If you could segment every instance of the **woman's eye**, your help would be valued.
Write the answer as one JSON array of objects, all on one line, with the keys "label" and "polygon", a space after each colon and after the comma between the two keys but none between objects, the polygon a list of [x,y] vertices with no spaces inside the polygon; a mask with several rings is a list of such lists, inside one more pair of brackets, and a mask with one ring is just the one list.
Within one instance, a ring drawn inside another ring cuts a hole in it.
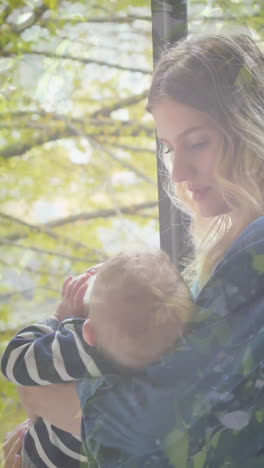
[{"label": "woman's eye", "polygon": [[201,149],[206,147],[209,143],[209,142],[207,139],[206,141],[202,141],[197,143],[193,143],[189,145],[189,149],[192,150]]}]

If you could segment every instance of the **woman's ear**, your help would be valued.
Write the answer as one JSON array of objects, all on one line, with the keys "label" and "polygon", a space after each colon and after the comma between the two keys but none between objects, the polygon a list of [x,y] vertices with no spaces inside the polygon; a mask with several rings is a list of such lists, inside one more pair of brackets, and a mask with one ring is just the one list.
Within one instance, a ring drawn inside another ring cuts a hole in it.
[{"label": "woman's ear", "polygon": [[84,323],[82,329],[83,337],[86,342],[91,346],[96,346],[96,337],[94,329],[91,322],[91,319],[87,319]]}]

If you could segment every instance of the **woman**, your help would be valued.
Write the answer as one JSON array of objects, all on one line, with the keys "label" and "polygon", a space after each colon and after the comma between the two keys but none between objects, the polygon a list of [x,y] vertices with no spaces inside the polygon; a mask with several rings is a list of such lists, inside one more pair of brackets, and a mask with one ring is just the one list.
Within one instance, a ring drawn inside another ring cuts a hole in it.
[{"label": "woman", "polygon": [[[82,409],[82,434],[87,455],[95,464],[90,466],[138,468],[152,467],[161,468],[224,468],[256,468],[264,466],[264,380],[262,360],[264,355],[264,295],[263,291],[264,277],[264,62],[263,55],[251,39],[243,35],[231,36],[211,35],[185,39],[165,53],[157,65],[149,95],[148,110],[152,113],[163,148],[164,161],[168,168],[175,202],[192,215],[191,231],[196,249],[194,261],[186,268],[185,276],[193,285],[194,296],[198,306],[195,318],[182,342],[167,360],[149,367],[144,376],[112,381],[113,391],[105,393],[103,387],[88,404],[85,380],[77,387]],[[66,414],[59,414],[58,406],[68,399],[78,412],[80,408],[75,385],[70,384],[45,388],[23,389],[21,395],[25,406],[34,413],[49,418],[51,422],[67,430],[71,423]]]}]

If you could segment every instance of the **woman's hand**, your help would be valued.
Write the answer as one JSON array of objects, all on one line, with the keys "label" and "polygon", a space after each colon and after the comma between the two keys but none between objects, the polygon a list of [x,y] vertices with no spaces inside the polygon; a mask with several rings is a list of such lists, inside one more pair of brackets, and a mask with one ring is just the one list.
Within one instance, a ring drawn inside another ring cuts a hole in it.
[{"label": "woman's hand", "polygon": [[90,268],[82,274],[76,277],[69,276],[65,281],[62,288],[62,299],[57,309],[55,316],[57,318],[61,321],[70,316],[82,318],[87,316],[83,302],[83,299],[88,286],[89,278],[94,275],[95,275],[98,270],[102,264],[99,264]]},{"label": "woman's hand", "polygon": [[3,467],[6,468],[22,468],[22,462],[21,451],[25,434],[28,430],[30,426],[29,419],[20,424],[11,432],[7,433],[5,441],[3,445],[4,464]]},{"label": "woman's hand", "polygon": [[[80,437],[81,429],[81,423],[82,415],[79,398],[77,392],[75,383],[69,383],[50,384],[43,386],[33,386],[29,387],[23,386],[18,386],[17,389],[19,393],[21,403],[26,410],[28,414],[42,417],[55,426],[65,431],[70,432]],[[66,407],[68,411],[64,411]]]}]

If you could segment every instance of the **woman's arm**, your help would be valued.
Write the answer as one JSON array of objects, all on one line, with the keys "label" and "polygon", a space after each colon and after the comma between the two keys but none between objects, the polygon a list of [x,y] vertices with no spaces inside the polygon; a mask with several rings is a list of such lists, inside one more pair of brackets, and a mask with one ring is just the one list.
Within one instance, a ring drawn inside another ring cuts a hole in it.
[{"label": "woman's arm", "polygon": [[80,436],[81,420],[81,415],[80,402],[77,393],[75,383],[68,383],[66,384],[52,384],[47,386],[35,387],[25,387],[19,386],[18,389],[20,396],[21,402],[30,415],[34,415],[34,417],[42,417],[52,424],[67,432]]}]

